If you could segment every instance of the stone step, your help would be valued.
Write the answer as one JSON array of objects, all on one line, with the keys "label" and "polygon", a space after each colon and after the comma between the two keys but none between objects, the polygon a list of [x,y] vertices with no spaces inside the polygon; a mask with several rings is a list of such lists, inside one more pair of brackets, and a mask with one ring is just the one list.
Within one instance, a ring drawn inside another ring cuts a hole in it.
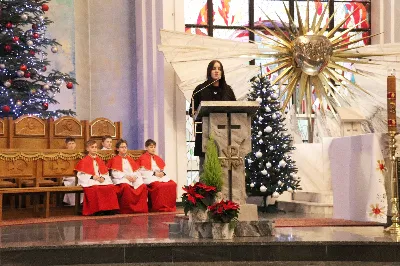
[{"label": "stone step", "polygon": [[300,191],[292,195],[294,196],[293,200],[296,201],[315,202],[318,203],[324,203],[333,204],[333,193],[331,192],[304,192]]},{"label": "stone step", "polygon": [[317,214],[321,214],[332,215],[333,213],[333,204],[325,203],[308,202],[304,201],[292,201],[278,200],[278,208],[285,211],[289,212],[304,213]]}]

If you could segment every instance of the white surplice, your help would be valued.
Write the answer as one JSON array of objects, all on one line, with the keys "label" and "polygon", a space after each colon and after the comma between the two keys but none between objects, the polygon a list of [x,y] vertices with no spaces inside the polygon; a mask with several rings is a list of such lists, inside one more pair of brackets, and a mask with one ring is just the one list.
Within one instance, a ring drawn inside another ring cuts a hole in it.
[{"label": "white surplice", "polygon": [[[140,172],[138,171],[133,171],[133,170],[128,160],[124,158],[122,158],[122,162],[123,172],[114,169],[111,171],[112,181],[116,184],[126,183],[130,185],[136,189],[141,185],[144,183]],[[132,176],[137,178],[135,182],[131,182],[125,177],[127,176]]]},{"label": "white surplice", "polygon": [[169,182],[170,180],[170,178],[166,175],[160,178],[154,175],[154,172],[161,172],[161,170],[158,166],[153,158],[151,158],[151,166],[152,170],[148,170],[143,167],[142,166],[139,170],[143,178],[143,182],[146,184],[150,184],[153,182],[159,181],[160,182]]},{"label": "white surplice", "polygon": [[100,174],[98,165],[95,159],[93,162],[94,172],[98,175],[105,178],[104,182],[102,183],[99,182],[99,181],[92,179],[90,174],[82,173],[84,172],[79,172],[77,173],[78,179],[78,185],[80,185],[83,187],[90,187],[96,185],[108,185],[113,184],[113,183],[108,173],[108,172],[104,174]]}]

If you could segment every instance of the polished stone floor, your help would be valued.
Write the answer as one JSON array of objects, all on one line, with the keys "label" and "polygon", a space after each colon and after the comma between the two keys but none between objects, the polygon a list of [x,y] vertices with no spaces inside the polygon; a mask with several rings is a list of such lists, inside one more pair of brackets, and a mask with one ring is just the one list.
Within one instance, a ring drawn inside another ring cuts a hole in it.
[{"label": "polished stone floor", "polygon": [[[277,228],[274,237],[238,237],[230,240],[193,239],[185,237],[169,228],[176,225],[176,214],[153,214],[134,216],[114,216],[85,218],[81,220],[7,226],[0,226],[0,265],[140,265],[202,265],[206,266],[221,265],[227,266],[248,265],[327,265],[331,266],[358,265],[399,265],[400,259],[400,240],[383,232],[383,226],[311,227],[285,227]],[[305,215],[287,213],[268,214],[260,213],[260,219],[293,218],[306,218]],[[314,215],[306,217],[315,218],[331,218]]]},{"label": "polished stone floor", "polygon": [[[215,242],[215,240],[205,239],[195,239],[185,238],[178,234],[173,234],[169,232],[169,224],[174,222],[175,214],[154,214],[129,217],[99,217],[98,219],[49,223],[6,226],[0,227],[0,248],[43,246],[97,245],[102,244],[160,243],[184,243]],[[367,227],[294,227],[276,228],[276,232],[275,236],[269,237],[254,237],[236,238],[230,241],[235,243],[254,242],[348,242],[379,242],[386,243],[390,242],[394,243],[400,240],[392,236],[385,234],[382,226],[371,226]],[[304,215],[294,214],[266,214],[260,213],[260,219],[273,219],[279,217],[289,218],[300,217],[304,217]],[[311,217],[321,217],[315,215]]]}]

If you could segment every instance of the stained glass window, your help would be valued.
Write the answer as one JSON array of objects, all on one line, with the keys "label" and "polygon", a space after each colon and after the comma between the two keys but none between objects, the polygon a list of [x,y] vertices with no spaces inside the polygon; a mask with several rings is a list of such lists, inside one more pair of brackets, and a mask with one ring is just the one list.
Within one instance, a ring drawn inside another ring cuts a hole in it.
[{"label": "stained glass window", "polygon": [[213,25],[230,26],[247,26],[249,23],[249,0],[223,0],[221,1],[213,1],[214,18]]}]

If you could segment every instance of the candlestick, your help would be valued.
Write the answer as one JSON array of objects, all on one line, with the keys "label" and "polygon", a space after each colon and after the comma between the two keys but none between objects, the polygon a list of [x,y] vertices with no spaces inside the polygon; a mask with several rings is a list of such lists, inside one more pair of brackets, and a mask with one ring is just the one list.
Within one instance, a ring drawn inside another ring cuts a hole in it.
[{"label": "candlestick", "polygon": [[398,181],[397,172],[397,167],[395,154],[396,152],[396,142],[395,137],[397,133],[396,112],[396,83],[395,70],[390,68],[387,79],[387,103],[388,125],[389,144],[390,156],[390,162],[391,168],[390,174],[392,185],[392,196],[391,200],[392,206],[392,225],[386,229],[386,232],[393,234],[399,235],[400,233],[399,202]]}]

